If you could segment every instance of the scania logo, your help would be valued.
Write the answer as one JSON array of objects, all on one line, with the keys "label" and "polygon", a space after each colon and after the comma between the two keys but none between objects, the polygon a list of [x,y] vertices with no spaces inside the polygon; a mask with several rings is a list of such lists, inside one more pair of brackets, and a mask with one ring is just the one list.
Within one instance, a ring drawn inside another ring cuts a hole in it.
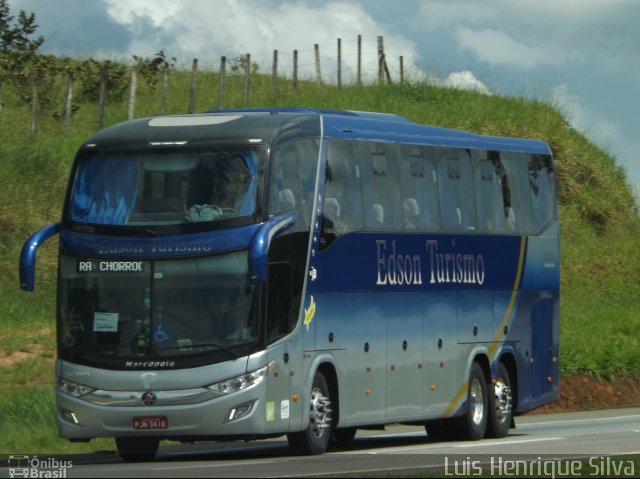
[{"label": "scania logo", "polygon": [[147,391],[142,394],[142,395],[141,399],[145,405],[150,406],[154,404],[156,402],[157,398],[156,394],[152,392],[148,391]]}]

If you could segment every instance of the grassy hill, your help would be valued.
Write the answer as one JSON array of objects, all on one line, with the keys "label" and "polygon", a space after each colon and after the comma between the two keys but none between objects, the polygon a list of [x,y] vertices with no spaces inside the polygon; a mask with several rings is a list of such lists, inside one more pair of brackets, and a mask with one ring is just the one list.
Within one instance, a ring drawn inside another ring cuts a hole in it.
[{"label": "grassy hill", "polygon": [[[295,93],[287,80],[280,80],[277,100],[272,100],[270,78],[253,75],[250,106],[302,106],[387,112],[402,115],[415,122],[474,131],[483,134],[537,138],[549,143],[556,158],[559,178],[562,258],[561,341],[560,365],[564,376],[583,371],[606,379],[625,374],[640,376],[640,234],[640,226],[635,201],[625,175],[614,159],[572,128],[564,117],[548,103],[436,87],[427,84],[335,87],[301,83]],[[49,106],[38,113],[38,134],[34,137],[29,136],[29,108],[9,85],[3,89],[0,116],[0,302],[0,369],[5,380],[0,388],[0,429],[7,431],[18,423],[23,430],[4,437],[12,450],[40,450],[32,441],[40,441],[47,452],[73,446],[50,446],[56,439],[53,417],[52,359],[55,355],[55,303],[56,241],[49,242],[39,252],[37,293],[29,294],[19,291],[17,267],[19,251],[27,236],[44,225],[58,220],[72,158],[78,145],[96,129],[97,105],[80,100],[70,131],[64,134],[62,124],[52,116],[64,106],[64,86],[61,79],[50,88]],[[167,113],[186,113],[190,73],[173,71],[170,82]],[[217,96],[216,74],[203,72],[198,77],[197,112],[214,107]],[[160,107],[160,93],[143,85],[139,86],[136,116],[156,115]],[[226,80],[225,107],[242,106],[242,78],[231,76]],[[105,121],[107,125],[127,118],[126,100],[108,100]],[[33,428],[27,435],[23,428]],[[25,425],[25,414],[31,417]]]}]

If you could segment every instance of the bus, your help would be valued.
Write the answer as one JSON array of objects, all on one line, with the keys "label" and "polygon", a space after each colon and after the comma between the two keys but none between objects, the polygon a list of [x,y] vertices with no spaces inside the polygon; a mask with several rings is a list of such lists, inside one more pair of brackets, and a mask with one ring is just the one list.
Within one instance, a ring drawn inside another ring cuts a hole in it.
[{"label": "bus", "polygon": [[153,459],[161,439],[189,442],[215,440],[256,439],[286,435],[291,448],[301,453],[322,454],[332,441],[347,446],[358,430],[396,423],[424,426],[428,438],[506,437],[516,416],[552,401],[558,394],[559,316],[559,234],[556,177],[551,151],[544,141],[486,136],[456,130],[420,125],[394,114],[291,108],[219,110],[193,115],[163,116],[126,121],[97,132],[79,148],[71,172],[61,220],[43,228],[27,240],[21,254],[21,288],[33,291],[37,250],[50,236],[59,235],[57,307],[56,411],[59,435],[74,442],[112,436],[123,460]]}]

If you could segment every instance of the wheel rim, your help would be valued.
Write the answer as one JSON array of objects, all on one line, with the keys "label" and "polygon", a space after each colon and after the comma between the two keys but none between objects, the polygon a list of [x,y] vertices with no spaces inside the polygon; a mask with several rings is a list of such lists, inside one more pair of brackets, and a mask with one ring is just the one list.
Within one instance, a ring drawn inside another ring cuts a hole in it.
[{"label": "wheel rim", "polygon": [[511,388],[505,383],[503,379],[498,378],[494,387],[495,397],[496,418],[499,423],[504,423],[509,417],[512,405],[512,397]]},{"label": "wheel rim", "polygon": [[330,428],[331,422],[331,416],[330,401],[328,397],[324,396],[323,392],[318,388],[314,388],[311,395],[310,410],[310,420],[311,430],[316,437],[320,437],[326,429]]},{"label": "wheel rim", "polygon": [[478,379],[474,378],[471,384],[470,391],[470,402],[469,407],[471,412],[471,416],[472,420],[475,425],[480,425],[484,418],[484,398],[482,392],[482,387]]}]

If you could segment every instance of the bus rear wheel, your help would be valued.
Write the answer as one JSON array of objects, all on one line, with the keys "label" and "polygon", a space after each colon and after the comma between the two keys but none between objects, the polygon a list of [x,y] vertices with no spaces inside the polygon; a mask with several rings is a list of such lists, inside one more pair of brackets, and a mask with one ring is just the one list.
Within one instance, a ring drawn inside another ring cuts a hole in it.
[{"label": "bus rear wheel", "polygon": [[332,433],[332,414],[329,388],[326,380],[324,376],[321,372],[317,372],[314,377],[310,398],[309,409],[309,424],[305,430],[297,433],[289,433],[287,436],[288,442],[292,450],[299,453],[306,454],[321,454],[325,452],[328,446]]},{"label": "bus rear wheel", "polygon": [[117,437],[115,440],[118,452],[121,457],[124,461],[145,461],[153,459],[157,452],[159,445],[159,438],[141,437]]},{"label": "bus rear wheel", "polygon": [[471,369],[468,383],[467,400],[467,410],[465,415],[459,419],[459,429],[461,437],[471,440],[478,440],[483,438],[487,429],[488,416],[489,410],[489,399],[487,393],[487,385],[484,373],[479,363],[474,362]]},{"label": "bus rear wheel", "polygon": [[487,437],[501,438],[506,436],[510,428],[513,416],[513,396],[509,374],[507,369],[503,362],[498,365],[494,386],[490,387],[489,398],[489,419],[487,427]]}]

